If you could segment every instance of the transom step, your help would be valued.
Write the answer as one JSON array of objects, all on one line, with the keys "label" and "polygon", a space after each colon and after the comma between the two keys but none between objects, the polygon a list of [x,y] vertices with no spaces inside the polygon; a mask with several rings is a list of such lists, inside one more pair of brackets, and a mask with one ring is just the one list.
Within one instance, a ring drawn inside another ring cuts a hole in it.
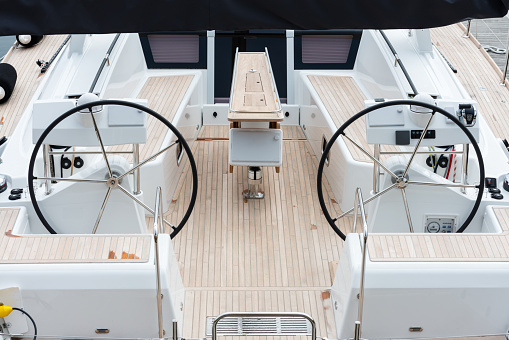
[{"label": "transom step", "polygon": [[[248,336],[252,335],[263,336],[275,336],[279,335],[286,336],[301,336],[312,335],[312,327],[311,322],[304,317],[300,316],[288,316],[283,314],[280,316],[272,316],[248,315],[246,312],[245,316],[224,316],[217,324],[217,336]],[[213,323],[216,317],[207,317],[206,332],[206,336],[212,336]]]}]

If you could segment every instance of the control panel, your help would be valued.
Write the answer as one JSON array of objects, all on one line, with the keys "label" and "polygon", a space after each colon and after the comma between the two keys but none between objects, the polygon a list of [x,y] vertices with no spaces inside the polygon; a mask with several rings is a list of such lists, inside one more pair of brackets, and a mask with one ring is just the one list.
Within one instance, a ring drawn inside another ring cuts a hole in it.
[{"label": "control panel", "polygon": [[[395,105],[378,109],[368,113],[366,119],[366,129],[367,141],[371,144],[402,145],[416,146],[431,116],[431,110],[417,105]],[[433,118],[422,141],[420,146],[452,145],[470,143],[467,136],[452,120],[440,113],[436,113]],[[476,119],[477,113],[477,103],[470,100],[431,99],[435,105],[441,108],[459,120],[472,134],[475,140],[479,142],[479,124]],[[382,99],[365,101],[365,108],[381,103]]]},{"label": "control panel", "polygon": [[[93,114],[104,145],[134,144],[146,143],[147,115],[144,111],[127,106],[107,105]],[[68,117],[55,126],[49,135],[45,138],[44,142],[52,145],[97,146],[98,140],[90,113],[85,110],[85,112],[78,112]],[[48,126],[56,119],[68,111],[76,107],[76,101],[72,99],[64,99],[60,100],[36,100],[33,105],[32,138],[33,144],[37,141]],[[147,99],[127,99],[127,100],[147,107]]]},{"label": "control panel", "polygon": [[457,226],[457,216],[426,216],[425,219],[424,233],[455,233]]}]

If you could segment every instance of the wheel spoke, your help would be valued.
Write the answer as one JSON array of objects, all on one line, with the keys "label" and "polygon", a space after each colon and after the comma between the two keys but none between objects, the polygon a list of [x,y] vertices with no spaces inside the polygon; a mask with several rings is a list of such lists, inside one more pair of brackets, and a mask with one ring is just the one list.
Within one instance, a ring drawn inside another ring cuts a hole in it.
[{"label": "wheel spoke", "polygon": [[470,185],[458,183],[442,183],[424,182],[412,181],[408,181],[408,184],[419,185],[429,186],[446,187],[451,187],[470,188],[478,188],[478,185]]},{"label": "wheel spoke", "polygon": [[95,234],[99,225],[107,203],[111,193],[112,189],[113,188],[109,187],[105,197],[99,213],[93,230],[91,234]]},{"label": "wheel spoke", "polygon": [[422,133],[414,150],[412,154],[405,170],[402,176],[403,177],[405,177],[418,150],[423,139],[427,132],[431,122],[434,116],[435,112],[434,110],[431,114],[431,116],[427,123],[425,128]]},{"label": "wheel spoke", "polygon": [[95,118],[92,112],[92,108],[89,109],[91,115],[94,126],[95,131],[100,144],[102,153],[106,163],[108,170],[109,176],[112,177],[112,172],[106,153],[102,140],[96,122]]},{"label": "wheel spoke", "polygon": [[406,192],[404,188],[401,188],[401,191],[404,205],[409,227],[411,233],[415,233],[414,232],[413,226],[411,218],[408,204],[406,194]]},{"label": "wheel spoke", "polygon": [[125,173],[118,177],[118,181],[119,180],[126,176],[130,174],[145,164],[154,159],[160,155],[165,152],[178,143],[180,142],[178,140],[172,143],[168,146],[140,163],[136,165],[131,169]]},{"label": "wheel spoke", "polygon": [[[120,185],[116,186],[124,193],[129,197],[132,199],[141,206],[151,213],[154,214],[154,210],[149,207],[140,200],[133,195],[128,191]],[[173,229],[175,230],[176,228],[169,222],[165,219],[162,220]]]},{"label": "wheel spoke", "polygon": [[345,134],[342,135],[346,138],[353,144],[358,148],[374,162],[378,164],[381,167],[394,178],[398,180],[398,176],[396,175],[390,170],[386,167],[377,159],[367,151],[361,146]]},{"label": "wheel spoke", "polygon": [[[396,187],[397,184],[396,183],[379,192],[373,196],[363,202],[363,204],[366,204],[379,197]],[[347,211],[333,219],[334,222],[346,215],[350,213],[355,209],[353,208],[351,208],[351,209]]]},{"label": "wheel spoke", "polygon": [[59,181],[70,182],[77,182],[96,183],[104,183],[108,182],[106,180],[92,179],[82,179],[66,178],[62,178],[44,177],[34,177],[34,179],[41,180]]}]

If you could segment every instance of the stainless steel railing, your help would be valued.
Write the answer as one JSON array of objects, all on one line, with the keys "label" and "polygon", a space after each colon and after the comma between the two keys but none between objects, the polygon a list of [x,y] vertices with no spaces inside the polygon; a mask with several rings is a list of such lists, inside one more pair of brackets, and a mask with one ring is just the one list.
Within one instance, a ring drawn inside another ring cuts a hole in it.
[{"label": "stainless steel railing", "polygon": [[[504,69],[502,72],[502,76],[500,81],[500,85],[505,86],[506,83],[505,83],[509,65],[509,45],[508,48],[506,50],[506,57]],[[468,20],[465,35],[462,37],[466,38],[470,38],[471,22],[473,20]]]},{"label": "stainless steel railing", "polygon": [[[267,47],[265,49],[266,55],[272,82],[273,86],[274,95],[276,96],[277,105],[278,105],[277,109],[272,111],[255,111],[258,113],[277,113],[282,111],[282,108],[277,88],[269,56]],[[230,93],[229,107],[229,111],[237,113],[248,113],[252,111],[238,110],[233,110],[233,94],[236,80],[237,64],[239,49],[236,49],[235,57],[233,73],[231,88]]]},{"label": "stainless steel railing", "polygon": [[162,313],[162,301],[161,288],[160,271],[159,262],[158,239],[160,225],[163,225],[163,216],[162,193],[162,189],[158,186],[156,190],[156,196],[154,212],[153,237],[154,236],[155,259],[156,273],[157,299],[158,326],[159,336],[161,340],[164,336],[163,324]]},{"label": "stainless steel railing", "polygon": [[470,34],[471,22],[471,20],[468,20],[467,25],[466,32],[464,36],[466,38],[468,38]]},{"label": "stainless steel railing", "polygon": [[357,188],[355,193],[354,210],[354,220],[353,229],[355,232],[358,214],[359,209],[360,211],[363,227],[363,235],[361,244],[362,246],[362,258],[361,277],[359,297],[358,315],[358,319],[355,323],[354,340],[361,340],[361,330],[363,309],[364,291],[365,270],[368,229],[362,194],[361,188]]},{"label": "stainless steel railing", "polygon": [[213,321],[212,326],[212,340],[217,340],[217,326],[220,320],[227,317],[237,318],[244,317],[298,317],[306,319],[310,322],[311,326],[311,340],[316,340],[316,323],[312,317],[304,313],[291,312],[287,313],[283,312],[274,312],[270,313],[260,312],[240,313],[234,312],[228,312],[220,315]]}]

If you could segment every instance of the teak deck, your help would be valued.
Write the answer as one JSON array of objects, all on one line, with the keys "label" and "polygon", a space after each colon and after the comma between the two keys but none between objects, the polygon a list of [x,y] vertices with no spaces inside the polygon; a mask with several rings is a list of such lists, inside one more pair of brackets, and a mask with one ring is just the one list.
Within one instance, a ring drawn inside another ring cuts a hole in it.
[{"label": "teak deck", "polygon": [[[149,77],[138,95],[138,98],[148,100],[148,107],[158,113],[171,122],[182,102],[183,98],[188,90],[195,75],[175,75],[173,76],[165,76]],[[161,123],[151,115],[147,116],[147,142],[144,144],[140,144],[140,161],[145,159],[160,151],[167,130],[167,126]],[[109,147],[108,150],[113,151],[126,151],[131,150],[131,145],[121,145],[117,146]]]},{"label": "teak deck", "polygon": [[[313,75],[307,75],[314,89],[317,93],[337,128],[357,113],[364,109],[365,96],[353,78],[349,76]],[[373,145],[368,144],[366,137],[365,117],[361,117],[354,122],[345,130],[345,134],[373,155]],[[370,158],[362,152],[359,148],[343,137],[342,137],[353,159],[357,161],[366,162],[373,162]],[[396,146],[384,145],[382,151],[398,151]]]},{"label": "teak deck", "polygon": [[502,73],[493,61],[472,35],[469,39],[463,37],[465,34],[463,24],[458,24],[437,28],[431,29],[431,35],[432,41],[441,52],[454,67],[458,70],[457,77],[465,89],[472,98],[478,102],[480,112],[489,125],[495,136],[502,139],[509,138],[509,99],[508,80],[505,81],[505,86],[501,86]]},{"label": "teak deck", "polygon": [[[283,144],[283,169],[278,175],[273,168],[263,167],[263,189],[266,195],[263,200],[243,200],[242,194],[247,188],[247,167],[235,167],[232,175],[228,170],[228,153],[227,126],[204,126],[192,149],[197,163],[200,186],[196,205],[187,225],[173,241],[175,253],[180,264],[183,281],[186,291],[186,300],[184,312],[184,337],[203,337],[205,333],[205,320],[207,316],[215,316],[227,311],[297,311],[310,313],[318,323],[319,334],[326,335],[322,291],[331,286],[330,262],[338,261],[342,248],[342,242],[327,225],[321,214],[316,192],[316,173],[318,162],[308,142],[304,139],[300,127],[283,126],[285,137]],[[174,205],[166,216],[171,221],[179,221],[189,200],[191,179],[187,164],[173,198]],[[333,210],[338,210],[329,187],[325,187],[326,199]]]},{"label": "teak deck", "polygon": [[241,122],[245,121],[258,122],[278,122],[284,119],[279,100],[276,91],[272,76],[270,67],[267,56],[264,52],[238,52],[235,68],[234,83],[230,99],[231,103],[231,109],[228,113],[228,120],[234,122]]},{"label": "teak deck", "polygon": [[110,263],[117,262],[147,262],[150,254],[151,242],[151,235],[68,235],[64,234],[52,235],[37,235],[33,234],[16,236],[11,233],[19,213],[19,208],[0,208],[0,263],[91,263],[106,262]]},{"label": "teak deck", "polygon": [[15,67],[17,74],[17,80],[12,94],[10,98],[6,103],[0,104],[0,136],[11,136],[26,108],[28,103],[32,98],[45,75],[40,73],[40,67],[35,63],[39,59],[48,61],[67,37],[55,35],[54,36],[45,36],[41,43],[33,47],[29,48],[19,47],[14,50],[6,62]]},{"label": "teak deck", "polygon": [[495,207],[494,211],[503,230],[501,234],[478,233],[474,234],[464,233],[458,234],[371,234],[368,239],[368,247],[371,261],[418,261],[423,262],[439,261],[450,262],[457,261],[494,262],[509,261],[509,207]]},{"label": "teak deck", "polygon": [[[445,235],[423,234],[372,234],[367,242],[371,261],[509,261],[509,219],[508,208],[498,207],[494,210],[504,232],[500,234],[453,234]],[[509,119],[507,115],[509,108],[509,94],[507,79],[504,86],[500,86],[501,72],[491,59],[474,38],[467,39],[463,37],[465,33],[461,24],[431,29],[432,41],[458,71],[457,76],[463,86],[472,98],[477,101],[481,112],[496,137],[503,139],[509,137]]]},{"label": "teak deck", "polygon": [[[332,266],[339,260],[343,243],[328,226],[319,208],[315,182],[318,162],[299,127],[283,126],[285,139],[283,143],[283,171],[278,174],[271,168],[263,168],[263,183],[266,199],[243,201],[242,194],[247,188],[247,171],[245,167],[235,167],[233,174],[228,173],[227,149],[228,126],[204,126],[192,149],[197,162],[200,185],[195,209],[187,225],[173,241],[174,248],[186,289],[183,332],[182,336],[188,338],[204,337],[205,331],[205,318],[229,311],[296,311],[309,313],[318,323],[318,335],[327,335],[322,291],[331,287]],[[2,208],[0,212],[0,263],[75,262],[131,262],[148,261],[151,235],[88,235],[78,236],[56,235],[28,235],[16,238],[8,234],[18,213],[18,209]],[[504,230],[502,234],[431,235],[427,234],[373,234],[368,238],[371,261],[509,261],[509,208],[494,208]],[[458,77],[472,97],[478,101],[483,114],[497,137],[506,138],[509,121],[504,115],[509,109],[509,90],[498,85],[498,74],[470,40],[462,38],[461,27],[454,25],[432,30],[432,40],[459,71]],[[309,76],[311,81],[338,128],[349,117],[362,109],[364,96],[351,77]],[[191,81],[193,76],[150,77],[138,97],[149,99],[149,106],[171,120]],[[25,89],[19,87],[9,102],[0,107],[2,114],[8,111],[1,133],[9,135],[38,85],[37,81]],[[171,209],[165,216],[171,221],[179,221],[189,200],[191,175],[187,164],[174,194]],[[46,37],[45,44],[35,49],[14,51],[20,62],[31,63],[52,53],[65,37]],[[159,132],[153,129],[154,142],[142,150],[147,156],[160,148]],[[339,214],[339,209],[327,185],[324,191],[330,210]],[[352,133],[363,146],[364,126],[361,121],[352,128]],[[357,148],[347,142],[351,155],[358,160],[368,160]],[[342,230],[350,230],[352,216],[340,220]],[[37,76],[38,68],[18,77],[30,79]],[[141,258],[137,259],[121,259],[123,251]],[[260,91],[256,78],[249,88],[253,92]],[[117,259],[110,259],[110,251],[114,249]]]}]

